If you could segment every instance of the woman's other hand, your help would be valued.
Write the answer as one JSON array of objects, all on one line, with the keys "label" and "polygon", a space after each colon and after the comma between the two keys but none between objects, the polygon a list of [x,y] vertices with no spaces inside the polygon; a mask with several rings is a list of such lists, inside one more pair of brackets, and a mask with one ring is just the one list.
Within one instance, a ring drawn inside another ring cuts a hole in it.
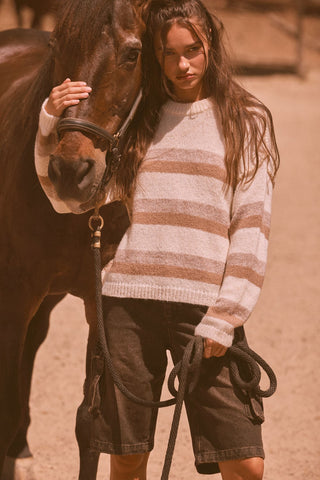
[{"label": "woman's other hand", "polygon": [[204,348],[203,357],[207,359],[213,357],[220,357],[224,355],[228,349],[228,347],[226,347],[211,339],[205,337],[204,342]]}]

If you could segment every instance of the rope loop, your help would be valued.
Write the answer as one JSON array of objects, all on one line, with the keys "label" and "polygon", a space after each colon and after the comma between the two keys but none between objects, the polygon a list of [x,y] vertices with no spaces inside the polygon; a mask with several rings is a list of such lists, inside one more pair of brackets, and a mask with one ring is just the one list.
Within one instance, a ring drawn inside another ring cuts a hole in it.
[{"label": "rope loop", "polygon": [[[241,342],[229,348],[230,356],[230,375],[231,379],[235,385],[240,388],[264,398],[270,397],[276,391],[277,385],[277,380],[274,372],[267,362],[254,351],[245,344]],[[266,390],[262,390],[259,385],[261,378],[261,371],[259,365],[265,372],[269,379],[269,386]],[[242,365],[246,370],[246,379],[243,379],[240,371]]]}]

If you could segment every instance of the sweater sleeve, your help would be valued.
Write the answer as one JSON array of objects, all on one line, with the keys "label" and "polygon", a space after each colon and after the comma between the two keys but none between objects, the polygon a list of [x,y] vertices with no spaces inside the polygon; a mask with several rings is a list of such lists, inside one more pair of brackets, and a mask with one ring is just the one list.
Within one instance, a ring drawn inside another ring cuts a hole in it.
[{"label": "sweater sleeve", "polygon": [[[58,143],[58,139],[56,129],[59,119],[58,117],[48,114],[45,108],[48,98],[43,103],[40,112],[38,130],[36,136],[34,152],[36,172],[41,186],[52,205],[54,209],[57,213],[84,213],[81,211],[75,212],[68,207],[68,205],[59,198],[53,184],[52,184],[48,175],[48,169],[50,156],[54,151]],[[112,178],[107,188],[105,203],[110,203],[116,199],[113,193],[114,189],[114,183]]]},{"label": "sweater sleeve", "polygon": [[229,234],[230,241],[223,280],[215,304],[210,307],[200,323],[195,330],[195,334],[212,339],[227,347],[232,345],[234,334],[234,328],[243,325],[251,313],[256,303],[262,287],[266,265],[268,240],[270,228],[271,202],[273,187],[268,172],[268,162],[264,161],[257,171],[252,182],[248,185],[239,184],[234,193],[231,212],[231,220]]}]

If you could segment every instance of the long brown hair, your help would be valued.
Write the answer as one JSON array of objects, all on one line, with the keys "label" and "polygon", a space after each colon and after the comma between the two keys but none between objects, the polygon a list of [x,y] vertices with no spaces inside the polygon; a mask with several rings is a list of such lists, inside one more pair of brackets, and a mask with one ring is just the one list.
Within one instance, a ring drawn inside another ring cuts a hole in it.
[{"label": "long brown hair", "polygon": [[207,68],[204,78],[204,90],[208,97],[212,96],[218,106],[225,147],[225,162],[227,175],[226,182],[234,190],[238,183],[250,183],[259,167],[264,161],[268,161],[268,171],[273,184],[279,165],[279,154],[275,138],[272,116],[267,107],[253,95],[248,92],[235,80],[232,68],[222,40],[224,28],[220,20],[209,12],[200,0],[150,0],[145,9],[146,32],[144,40],[143,61],[144,77],[143,84],[144,98],[131,129],[131,134],[125,147],[124,160],[118,172],[117,181],[119,192],[123,196],[130,195],[134,187],[136,175],[140,164],[152,140],[158,125],[161,107],[168,98],[168,85],[154,52],[154,34],[159,31],[163,39],[171,25],[176,22],[191,30],[202,43],[207,42],[208,48]]}]

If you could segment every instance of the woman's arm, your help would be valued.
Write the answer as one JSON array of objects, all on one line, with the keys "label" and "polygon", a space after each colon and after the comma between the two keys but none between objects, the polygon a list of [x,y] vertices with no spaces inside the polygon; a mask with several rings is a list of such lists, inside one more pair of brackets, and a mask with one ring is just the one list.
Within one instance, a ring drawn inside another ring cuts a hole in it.
[{"label": "woman's arm", "polygon": [[254,308],[261,290],[266,266],[268,241],[270,226],[271,202],[273,187],[267,169],[267,161],[264,161],[257,171],[253,180],[248,186],[239,184],[234,194],[232,209],[231,223],[229,233],[230,242],[224,276],[217,299],[214,305],[210,307],[200,323],[196,328],[195,334],[212,340],[225,347],[231,346],[234,335],[234,328],[244,324]]}]

